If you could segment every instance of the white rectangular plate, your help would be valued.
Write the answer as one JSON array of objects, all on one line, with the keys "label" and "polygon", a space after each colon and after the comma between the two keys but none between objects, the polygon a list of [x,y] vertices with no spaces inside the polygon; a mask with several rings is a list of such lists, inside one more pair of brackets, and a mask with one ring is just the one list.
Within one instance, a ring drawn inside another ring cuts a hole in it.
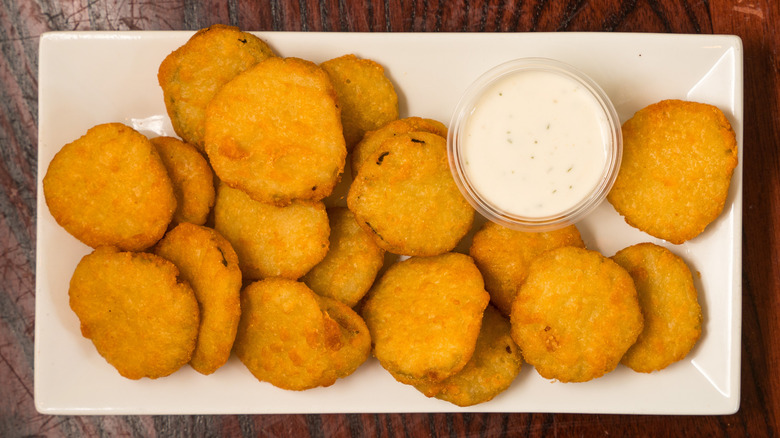
[{"label": "white rectangular plate", "polygon": [[743,105],[742,45],[735,36],[575,33],[487,34],[402,34],[258,33],[280,56],[305,58],[318,63],[350,52],[380,62],[398,89],[401,115],[434,118],[446,123],[464,88],[487,69],[510,59],[529,56],[551,57],[577,66],[601,85],[612,99],[622,122],[646,105],[671,97],[718,105],[733,124],[738,139],[740,163],[735,172],[724,212],[700,237],[682,245],[671,245],[629,227],[607,202],[578,226],[588,247],[609,256],[631,244],[648,241],[668,247],[688,263],[694,274],[704,315],[703,336],[687,358],[653,374],[638,374],[622,366],[605,376],[585,383],[561,383],[544,380],[527,364],[511,387],[490,402],[466,408],[423,396],[412,387],[398,383],[372,358],[353,374],[329,387],[299,392],[281,390],[256,380],[235,357],[213,375],[203,376],[186,366],[165,379],[132,381],[121,377],[80,333],[79,322],[68,306],[68,284],[75,265],[92,250],[74,239],[55,223],[46,206],[40,183],[54,154],[64,145],[83,135],[89,127],[106,122],[124,122],[151,136],[174,135],[155,76],[163,58],[186,41],[192,32],[72,32],[46,34],[41,38],[39,73],[39,126],[35,356],[35,403],[40,413],[61,414],[353,413],[364,412],[557,412],[671,414],[728,414],[738,410],[740,394],[742,153]]}]

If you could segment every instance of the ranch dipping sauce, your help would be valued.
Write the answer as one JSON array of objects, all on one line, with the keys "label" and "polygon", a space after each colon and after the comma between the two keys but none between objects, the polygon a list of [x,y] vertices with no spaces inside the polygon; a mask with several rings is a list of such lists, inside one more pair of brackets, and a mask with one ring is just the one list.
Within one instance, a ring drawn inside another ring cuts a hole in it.
[{"label": "ranch dipping sauce", "polygon": [[467,93],[453,117],[450,135],[450,161],[456,181],[466,197],[483,215],[504,225],[526,228],[523,224],[542,229],[555,229],[572,223],[597,206],[609,190],[617,172],[622,144],[619,122],[606,96],[599,96],[600,88],[588,79],[584,80],[566,66],[555,61],[532,59],[533,67],[512,69],[511,64],[499,66],[500,73],[477,81],[478,89]]},{"label": "ranch dipping sauce", "polygon": [[589,195],[601,177],[606,159],[607,137],[609,133],[609,125],[606,115],[594,97],[583,85],[555,72],[535,71],[522,71],[504,76],[491,85],[478,100],[463,130],[462,147],[466,172],[475,189],[484,195],[487,201],[512,214],[533,217],[551,216],[568,210]]}]

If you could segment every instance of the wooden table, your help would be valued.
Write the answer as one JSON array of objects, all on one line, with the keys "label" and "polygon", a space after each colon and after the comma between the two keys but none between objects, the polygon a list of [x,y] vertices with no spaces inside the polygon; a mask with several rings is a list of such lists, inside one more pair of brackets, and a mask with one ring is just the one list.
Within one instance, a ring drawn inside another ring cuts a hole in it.
[{"label": "wooden table", "polygon": [[[0,90],[0,182],[3,188],[0,198],[1,279],[0,284],[0,436],[182,435],[310,436],[421,436],[552,435],[669,436],[673,435],[736,436],[773,436],[780,433],[780,374],[774,366],[780,362],[780,264],[780,98],[780,4],[774,0],[590,0],[502,2],[372,1],[366,3],[348,0],[245,2],[125,1],[111,0],[83,1],[9,0],[0,5],[0,76],[2,83]],[[191,30],[222,22],[255,31],[486,32],[593,31],[736,34],[744,43],[744,111],[743,288],[741,406],[737,414],[728,416],[640,416],[561,414],[349,414],[339,415],[113,416],[58,417],[37,414],[33,401],[33,375],[35,282],[38,43],[41,33],[53,30]]]}]

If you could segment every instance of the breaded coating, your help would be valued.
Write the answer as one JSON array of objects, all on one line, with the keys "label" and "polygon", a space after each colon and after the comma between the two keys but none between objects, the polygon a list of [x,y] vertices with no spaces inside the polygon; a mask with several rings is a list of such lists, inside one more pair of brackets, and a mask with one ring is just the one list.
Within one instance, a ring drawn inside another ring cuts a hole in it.
[{"label": "breaded coating", "polygon": [[635,342],[644,325],[633,281],[625,269],[597,252],[575,247],[562,247],[545,252],[531,264],[527,278],[521,287],[513,304],[511,316],[512,337],[521,349],[524,360],[533,366],[542,377],[563,382],[582,382],[600,377],[614,369],[627,349]]},{"label": "breaded coating", "polygon": [[331,372],[324,375],[332,375],[334,379],[346,377],[351,374],[368,359],[371,351],[371,339],[369,331],[362,317],[352,309],[339,301],[317,295],[317,300],[325,318],[326,328],[326,345],[332,350],[331,359]]},{"label": "breaded coating", "polygon": [[319,297],[304,284],[293,280],[278,278],[269,278],[249,284],[243,289],[241,297],[242,314],[234,348],[236,355],[258,380],[268,382],[277,387],[290,390],[303,390],[321,386],[330,386],[339,378],[349,375],[366,360],[370,351],[370,338],[368,330],[360,317],[348,307],[333,300]]},{"label": "breaded coating", "polygon": [[547,250],[565,246],[586,247],[577,228],[573,225],[557,230],[545,232],[526,232],[507,228],[492,222],[488,221],[474,235],[469,253],[474,259],[484,278],[486,290],[490,293],[492,303],[505,315],[510,316],[513,299],[528,274],[528,269],[533,260]]},{"label": "breaded coating", "polygon": [[494,307],[489,305],[485,310],[475,350],[470,360],[461,371],[441,382],[430,384],[420,384],[415,387],[428,396],[447,401],[462,407],[469,406],[489,401],[508,388],[517,376],[522,366],[522,357],[519,349],[510,334],[510,322]]},{"label": "breaded coating", "polygon": [[611,258],[629,272],[635,283],[641,308],[644,318],[644,328],[636,342],[624,355],[621,362],[635,371],[647,373],[661,369],[684,358],[700,338],[702,329],[702,311],[698,299],[691,272],[683,260],[666,248],[650,243],[641,243],[621,250]]},{"label": "breaded coating", "polygon": [[285,207],[280,207],[252,200],[246,193],[221,184],[218,189],[214,215],[215,227],[231,244],[238,255],[240,267],[244,278],[252,280],[278,276],[297,280],[323,259],[328,252],[330,228],[325,207],[323,202],[297,201]]},{"label": "breaded coating", "polygon": [[242,276],[239,268],[237,255],[228,241],[213,229],[184,222],[168,232],[155,248],[156,254],[172,262],[179,269],[181,277],[187,281],[192,287],[198,302],[201,316],[197,343],[190,365],[199,373],[209,375],[225,364],[229,357],[234,340],[241,312],[239,295],[242,285]]},{"label": "breaded coating", "polygon": [[320,200],[329,195],[344,169],[346,152],[339,110],[335,92],[328,76],[321,68],[311,62],[295,58],[269,58],[239,75],[220,90],[208,106],[206,114],[206,151],[215,172],[222,182],[244,191],[258,201],[285,206],[295,199]]},{"label": "breaded coating", "polygon": [[249,33],[240,31],[237,27],[216,24],[198,31],[182,46],[167,56],[160,65],[158,72],[158,81],[163,93],[166,109],[176,133],[185,141],[195,146],[200,152],[205,152],[204,144],[205,112],[207,105],[219,89],[241,72],[269,57],[275,56],[272,50],[264,41]]},{"label": "breaded coating", "polygon": [[80,320],[82,335],[93,342],[98,352],[124,377],[135,380],[145,377],[153,379],[169,375],[188,362],[194,350],[198,333],[199,315],[198,304],[192,289],[186,281],[178,280],[179,270],[170,262],[155,255],[146,253],[122,252],[115,248],[104,246],[96,249],[79,262],[70,281],[69,296],[70,307]]},{"label": "breaded coating", "polygon": [[162,160],[154,147],[147,138],[130,127],[119,123],[110,123],[95,126],[89,129],[84,136],[64,146],[53,158],[43,179],[43,192],[50,212],[59,225],[80,241],[94,248],[105,245],[135,251],[147,249],[156,243],[165,233],[177,207],[173,186]]},{"label": "breaded coating", "polygon": [[470,257],[459,253],[449,253],[431,257],[414,257],[392,264],[370,291],[362,310],[362,314],[371,334],[374,355],[383,367],[400,382],[412,385],[442,381],[463,369],[473,354],[482,321],[482,317],[489,300],[481,275]]},{"label": "breaded coating", "polygon": [[678,245],[697,236],[723,212],[733,171],[737,165],[738,155],[735,134],[728,120],[718,108],[707,104],[674,100],[665,100],[643,108],[623,124],[623,155],[620,170],[614,185],[607,198],[628,224],[656,237]]},{"label": "breaded coating", "polygon": [[173,216],[172,225],[187,222],[199,225],[205,224],[215,201],[214,177],[210,166],[204,157],[199,153],[195,147],[174,137],[155,137],[150,140],[157,150],[167,170],[172,182],[175,196],[177,201],[177,208]]},{"label": "breaded coating", "polygon": [[344,135],[348,152],[352,150],[368,131],[375,130],[398,118],[398,99],[394,86],[385,74],[384,68],[374,60],[357,58],[353,53],[323,62],[320,66],[326,71],[332,82],[337,95],[340,108]]},{"label": "breaded coating", "polygon": [[469,230],[474,219],[474,210],[464,198],[455,183],[449,168],[445,139],[439,135],[423,132],[414,132],[396,136],[383,143],[363,166],[350,187],[347,199],[348,207],[355,215],[359,225],[372,234],[378,245],[391,253],[412,256],[432,256],[451,251]]},{"label": "breaded coating", "polygon": [[393,137],[410,132],[429,132],[440,136],[446,138],[448,134],[446,126],[440,122],[432,119],[416,117],[409,117],[392,121],[372,131],[366,132],[362,140],[355,146],[351,152],[351,162],[353,175],[357,175],[364,161],[376,151],[381,145],[385,141]]},{"label": "breaded coating", "polygon": [[358,225],[352,212],[342,206],[327,209],[330,227],[329,250],[324,259],[300,279],[319,295],[335,299],[353,308],[367,292],[373,283],[384,262],[385,251],[376,244],[372,236]]}]

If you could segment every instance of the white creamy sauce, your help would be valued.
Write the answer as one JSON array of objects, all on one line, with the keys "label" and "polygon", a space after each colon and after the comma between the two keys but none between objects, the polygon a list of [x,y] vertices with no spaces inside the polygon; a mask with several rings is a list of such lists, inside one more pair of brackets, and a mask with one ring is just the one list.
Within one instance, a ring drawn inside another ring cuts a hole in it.
[{"label": "white creamy sauce", "polygon": [[520,71],[502,77],[489,86],[477,102],[464,127],[462,135],[462,150],[465,173],[475,190],[488,202],[507,213],[528,217],[544,217],[560,213],[574,206],[591,192],[600,180],[605,163],[610,129],[607,116],[597,100],[582,84],[558,73],[541,71]]}]

